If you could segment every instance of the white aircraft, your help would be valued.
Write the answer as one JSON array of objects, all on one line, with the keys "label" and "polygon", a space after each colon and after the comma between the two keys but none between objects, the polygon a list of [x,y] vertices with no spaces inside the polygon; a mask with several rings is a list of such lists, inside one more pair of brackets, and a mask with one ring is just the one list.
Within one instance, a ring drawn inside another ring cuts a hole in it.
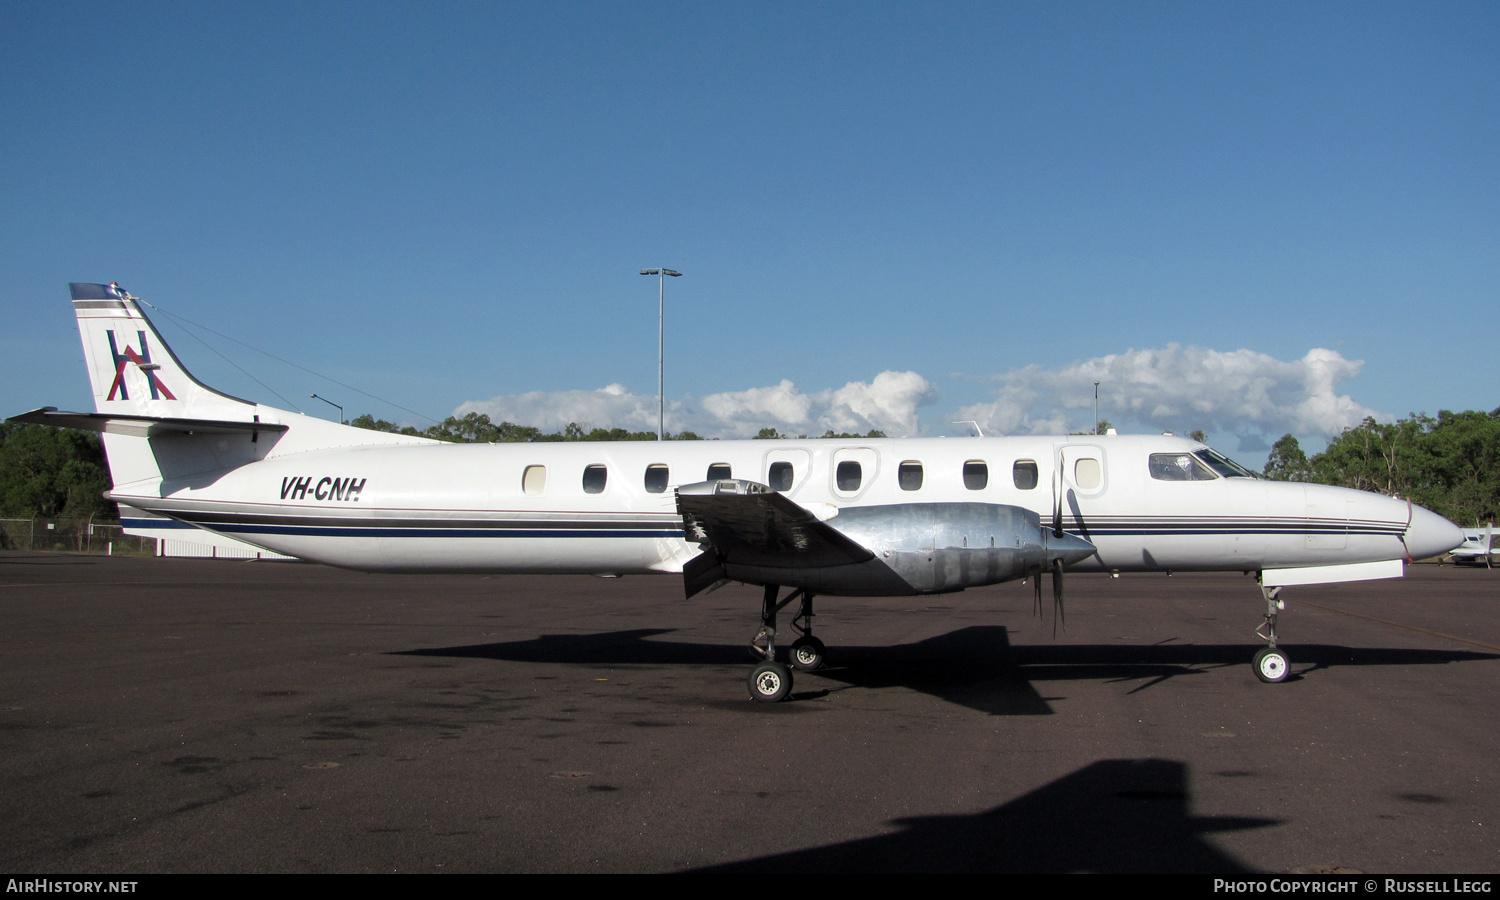
[{"label": "white aircraft", "polygon": [[1449,553],[1454,564],[1466,564],[1492,566],[1493,540],[1493,522],[1488,522],[1484,528],[1463,531],[1464,542]]},{"label": "white aircraft", "polygon": [[[1289,660],[1275,642],[1283,586],[1398,577],[1405,561],[1443,554],[1465,540],[1457,525],[1406,501],[1354,490],[1263,480],[1199,442],[1171,435],[675,442],[456,444],[359,429],[234,398],[196,382],[169,349],[134,298],[116,285],[72,284],[72,295],[95,398],[95,413],[40,409],[9,420],[101,431],[124,523],[135,528],[160,527],[162,517],[306,560],[366,571],[681,575],[688,597],[728,579],[765,587],[760,627],[750,645],[761,661],[748,678],[752,698],[774,702],[790,695],[793,669],[820,666],[826,648],[811,632],[815,595],[894,596],[939,593],[1027,578],[1049,573],[1060,612],[1064,571],[1137,572],[1233,570],[1256,573],[1265,602],[1264,648],[1254,655],[1254,671],[1266,683],[1285,679]],[[790,667],[777,659],[777,614],[797,600]]]}]

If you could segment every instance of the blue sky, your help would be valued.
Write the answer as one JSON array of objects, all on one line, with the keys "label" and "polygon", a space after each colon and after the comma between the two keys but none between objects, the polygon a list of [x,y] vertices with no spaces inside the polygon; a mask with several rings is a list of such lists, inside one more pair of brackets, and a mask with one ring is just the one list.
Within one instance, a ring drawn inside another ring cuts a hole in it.
[{"label": "blue sky", "polygon": [[[590,424],[654,428],[656,283],[637,270],[662,264],[686,273],[667,285],[667,392],[676,426],[731,436],[760,422],[795,434],[841,423],[941,435],[955,418],[983,418],[993,432],[1088,428],[1096,377],[1104,416],[1126,430],[1205,429],[1221,448],[1258,462],[1268,440],[1294,430],[1311,450],[1351,417],[1500,406],[1493,374],[1500,244],[1500,7],[1493,3],[206,3],[0,3],[0,270],[7,278],[1,347],[11,363],[0,412],[90,405],[65,283],[114,280],[161,308],[433,417],[478,408],[498,416],[587,417]],[[327,415],[309,392],[388,419],[426,424],[407,413],[203,334],[265,385],[251,381],[185,333],[163,328],[199,378],[239,395]]]}]

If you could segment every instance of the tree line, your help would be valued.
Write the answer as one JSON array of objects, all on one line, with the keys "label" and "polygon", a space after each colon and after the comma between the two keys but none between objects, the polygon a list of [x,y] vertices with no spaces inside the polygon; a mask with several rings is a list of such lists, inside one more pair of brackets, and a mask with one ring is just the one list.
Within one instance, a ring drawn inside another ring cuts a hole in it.
[{"label": "tree line", "polygon": [[1500,511],[1500,408],[1489,412],[1440,412],[1436,418],[1415,414],[1392,423],[1380,423],[1369,417],[1358,427],[1346,429],[1321,452],[1309,458],[1301,449],[1296,438],[1288,433],[1274,444],[1264,470],[1265,477],[1277,480],[1327,484],[1381,493],[1410,500],[1465,526],[1494,519]]}]

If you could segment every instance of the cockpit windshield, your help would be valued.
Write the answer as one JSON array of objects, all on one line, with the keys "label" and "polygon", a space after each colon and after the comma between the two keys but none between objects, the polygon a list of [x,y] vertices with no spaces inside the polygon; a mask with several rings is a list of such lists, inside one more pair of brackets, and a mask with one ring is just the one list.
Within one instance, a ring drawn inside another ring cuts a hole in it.
[{"label": "cockpit windshield", "polygon": [[1222,477],[1241,477],[1258,478],[1256,474],[1212,449],[1206,448],[1195,453],[1195,455]]}]

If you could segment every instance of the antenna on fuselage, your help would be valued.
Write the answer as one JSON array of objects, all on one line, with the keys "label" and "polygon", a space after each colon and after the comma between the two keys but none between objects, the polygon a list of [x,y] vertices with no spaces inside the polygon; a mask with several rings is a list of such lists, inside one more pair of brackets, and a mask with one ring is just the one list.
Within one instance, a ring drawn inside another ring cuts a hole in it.
[{"label": "antenna on fuselage", "polygon": [[977,421],[973,420],[961,420],[950,423],[953,424],[964,424],[972,426],[975,432],[975,436],[983,438],[984,436],[982,429]]}]

